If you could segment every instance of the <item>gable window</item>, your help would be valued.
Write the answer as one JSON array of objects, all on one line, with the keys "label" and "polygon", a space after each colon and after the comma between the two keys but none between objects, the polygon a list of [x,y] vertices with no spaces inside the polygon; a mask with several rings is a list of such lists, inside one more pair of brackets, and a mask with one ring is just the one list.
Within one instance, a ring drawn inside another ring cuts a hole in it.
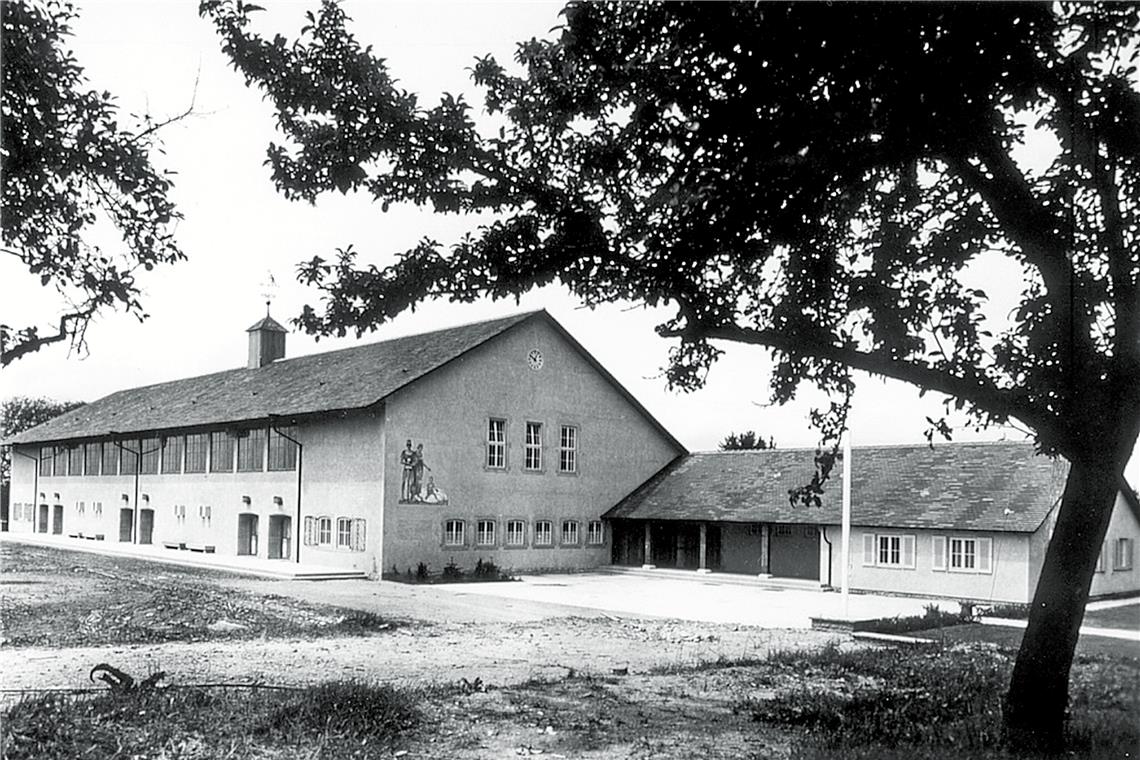
[{"label": "gable window", "polygon": [[494,546],[496,542],[496,523],[492,520],[479,520],[477,523],[476,544],[480,546]]},{"label": "gable window", "polygon": [[161,446],[160,441],[156,438],[147,438],[141,440],[141,451],[140,474],[156,474],[159,469]]},{"label": "gable window", "polygon": [[189,473],[202,473],[206,471],[208,445],[208,434],[200,433],[187,435],[185,439],[185,449],[184,472]]},{"label": "gable window", "polygon": [[447,546],[463,546],[465,537],[464,532],[465,524],[463,520],[446,520],[444,527],[444,544]]},{"label": "gable window", "polygon": [[1113,570],[1118,571],[1131,570],[1133,566],[1133,541],[1129,538],[1118,538],[1114,546]]},{"label": "gable window", "polygon": [[506,524],[506,545],[514,547],[526,546],[526,523],[521,520],[509,520]]},{"label": "gable window", "polygon": [[210,472],[234,472],[234,439],[228,431],[218,431],[210,434]]},{"label": "gable window", "polygon": [[79,476],[83,475],[84,459],[84,449],[82,445],[73,445],[68,452],[69,465],[68,474],[71,476]]},{"label": "gable window", "polygon": [[103,476],[113,476],[118,474],[119,466],[119,448],[114,442],[109,441],[102,444],[102,464],[101,471]]},{"label": "gable window", "polygon": [[863,538],[863,566],[873,566],[911,569],[915,568],[915,557],[916,537],[912,535],[888,534],[878,534],[864,533]]},{"label": "gable window", "polygon": [[266,442],[266,430],[258,428],[240,431],[237,440],[237,468],[239,472],[258,472],[264,470],[264,465]]},{"label": "gable window", "polygon": [[161,466],[163,474],[177,474],[181,472],[182,468],[182,463],[184,443],[184,439],[180,436],[171,436],[162,439],[161,458]]},{"label": "gable window", "polygon": [[573,426],[563,425],[560,430],[559,449],[559,472],[568,473],[576,473],[577,463],[577,428]]},{"label": "gable window", "polygon": [[341,517],[337,519],[337,525],[336,546],[339,548],[351,548],[352,544],[352,520],[349,518]]},{"label": "gable window", "polygon": [[604,543],[604,529],[602,521],[598,520],[588,522],[588,543],[592,545],[599,545]]},{"label": "gable window", "polygon": [[506,419],[490,418],[488,422],[488,427],[486,447],[486,467],[496,469],[502,469],[506,467]]},{"label": "gable window", "polygon": [[532,471],[539,471],[542,467],[542,423],[536,422],[526,422],[524,469]]},{"label": "gable window", "polygon": [[268,470],[273,471],[290,471],[296,469],[297,457],[297,444],[290,438],[295,438],[295,428],[286,428],[279,432],[271,427],[269,431],[268,446]]},{"label": "gable window", "polygon": [[561,543],[564,545],[578,545],[580,541],[579,530],[579,522],[570,520],[563,520],[561,528]]},{"label": "gable window", "polygon": [[84,448],[84,456],[85,460],[84,471],[86,476],[98,476],[101,468],[103,443],[87,443]]},{"label": "gable window", "polygon": [[41,477],[49,477],[53,476],[53,471],[54,455],[52,447],[43,446],[40,450],[40,471],[39,473]]},{"label": "gable window", "polygon": [[551,546],[553,543],[553,526],[551,521],[545,520],[539,520],[535,522],[534,543],[535,546]]},{"label": "gable window", "polygon": [[952,572],[988,574],[992,572],[992,538],[949,537],[937,536],[932,539],[933,543],[932,569]]}]

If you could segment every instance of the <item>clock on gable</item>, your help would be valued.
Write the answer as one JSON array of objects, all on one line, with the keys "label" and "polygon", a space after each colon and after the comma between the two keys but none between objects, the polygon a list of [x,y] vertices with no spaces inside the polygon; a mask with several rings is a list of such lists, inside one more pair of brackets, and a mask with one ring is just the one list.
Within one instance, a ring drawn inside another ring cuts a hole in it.
[{"label": "clock on gable", "polygon": [[527,362],[530,369],[534,371],[538,371],[543,367],[544,359],[542,352],[537,349],[532,349],[527,356]]}]

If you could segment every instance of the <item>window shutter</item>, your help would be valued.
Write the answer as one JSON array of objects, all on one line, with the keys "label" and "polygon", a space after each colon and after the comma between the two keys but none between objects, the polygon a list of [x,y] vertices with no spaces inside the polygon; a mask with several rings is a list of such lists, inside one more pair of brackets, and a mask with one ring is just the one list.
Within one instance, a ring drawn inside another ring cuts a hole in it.
[{"label": "window shutter", "polygon": [[314,545],[316,542],[315,530],[316,530],[314,517],[310,516],[306,516],[304,519],[304,543],[307,545]]},{"label": "window shutter", "polygon": [[941,571],[946,571],[946,538],[942,536],[934,536],[932,539],[932,570]]},{"label": "window shutter", "polygon": [[874,566],[876,563],[876,535],[866,532],[863,536],[863,566]]},{"label": "window shutter", "polygon": [[351,545],[351,549],[358,551],[365,551],[365,520],[358,518],[352,520],[351,529],[351,536],[350,541]]},{"label": "window shutter", "polygon": [[981,573],[992,573],[992,538],[982,538],[977,540],[977,571]]},{"label": "window shutter", "polygon": [[902,567],[910,569],[915,568],[916,538],[914,535],[904,535],[902,538]]}]

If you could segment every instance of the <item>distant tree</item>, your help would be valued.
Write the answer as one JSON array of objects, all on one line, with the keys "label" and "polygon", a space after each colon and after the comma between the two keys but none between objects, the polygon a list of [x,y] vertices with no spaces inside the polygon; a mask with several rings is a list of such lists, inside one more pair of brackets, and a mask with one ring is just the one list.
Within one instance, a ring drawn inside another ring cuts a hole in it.
[{"label": "distant tree", "polygon": [[[5,440],[60,415],[84,405],[84,402],[57,401],[48,398],[14,397],[0,403],[0,440]],[[10,478],[11,456],[8,446],[0,446],[0,483],[4,496],[2,502],[4,519],[7,519],[10,490]]]},{"label": "distant tree", "polygon": [[738,434],[732,431],[719,445],[720,451],[746,450],[776,449],[774,438],[764,439],[758,436],[755,431],[749,430]]},{"label": "distant tree", "polygon": [[[167,175],[154,169],[149,159],[158,125],[143,117],[134,130],[126,128],[111,93],[87,90],[83,70],[65,44],[75,15],[70,3],[6,0],[0,4],[0,52],[3,99],[0,109],[2,205],[0,209],[3,252],[16,258],[65,304],[56,327],[44,334],[36,325],[16,325],[16,315],[0,316],[0,367],[53,342],[70,341],[74,348],[82,348],[90,318],[104,308],[119,308],[141,319],[145,318],[135,272],[184,259],[172,236],[179,215],[168,195],[171,185]],[[95,229],[110,221],[124,243],[120,250],[105,250],[92,242]]]},{"label": "distant tree", "polygon": [[[352,246],[302,264],[299,278],[321,289],[322,311],[306,306],[297,323],[317,335],[369,330],[425,299],[506,298],[557,281],[589,305],[630,300],[676,308],[659,333],[678,340],[667,375],[675,387],[696,388],[720,352],[713,340],[764,346],[775,358],[773,399],[787,401],[805,381],[835,399],[812,417],[830,442],[843,430],[855,369],[944,394],[978,424],[1018,422],[1032,432],[1040,452],[1066,457],[1071,465],[1004,707],[1009,739],[1020,746],[1057,746],[1063,738],[1070,668],[1098,554],[1140,425],[1140,113],[1140,4],[571,3],[558,40],[524,42],[516,50],[521,76],[484,57],[472,70],[502,128],[484,135],[471,120],[467,104],[448,96],[427,110],[395,85],[382,59],[352,38],[341,6],[326,1],[294,42],[256,35],[241,2],[202,3],[236,68],[274,104],[285,144],[269,146],[271,175],[284,195],[309,201],[329,190],[369,192],[382,206],[407,201],[447,213],[489,212],[494,219],[447,246],[427,238],[389,266],[361,265]],[[1021,293],[1000,303],[979,286],[978,266],[1004,262]],[[835,458],[830,447],[812,488],[820,488]],[[1027,137],[1046,149],[1027,157]]]}]

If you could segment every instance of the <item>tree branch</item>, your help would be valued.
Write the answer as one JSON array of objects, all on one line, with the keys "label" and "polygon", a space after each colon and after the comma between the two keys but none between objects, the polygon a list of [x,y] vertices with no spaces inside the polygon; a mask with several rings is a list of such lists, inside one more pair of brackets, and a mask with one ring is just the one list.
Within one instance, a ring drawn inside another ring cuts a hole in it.
[{"label": "tree branch", "polygon": [[36,337],[18,342],[10,348],[6,345],[0,347],[0,367],[6,366],[13,361],[27,354],[32,353],[47,345],[65,340],[77,332],[77,328],[68,329],[68,322],[74,322],[79,325],[90,319],[97,309],[93,306],[80,311],[62,315],[59,320],[59,326],[57,334],[41,337]]}]

